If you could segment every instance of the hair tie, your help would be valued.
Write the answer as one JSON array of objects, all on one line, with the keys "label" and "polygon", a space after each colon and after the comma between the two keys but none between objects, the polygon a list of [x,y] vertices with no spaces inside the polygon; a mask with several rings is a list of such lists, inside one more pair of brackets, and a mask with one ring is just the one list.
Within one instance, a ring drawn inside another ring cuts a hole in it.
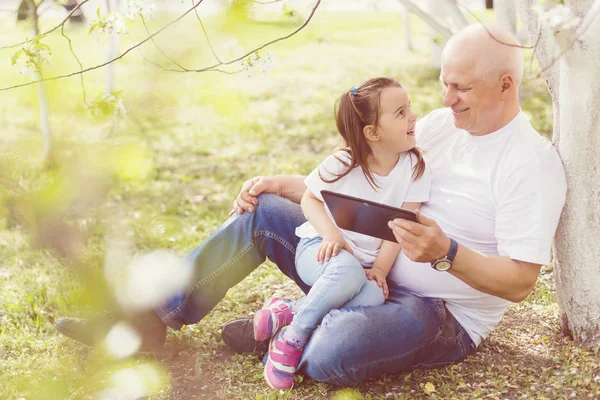
[{"label": "hair tie", "polygon": [[357,88],[355,87],[354,86],[351,90],[352,95],[355,96],[357,93]]}]

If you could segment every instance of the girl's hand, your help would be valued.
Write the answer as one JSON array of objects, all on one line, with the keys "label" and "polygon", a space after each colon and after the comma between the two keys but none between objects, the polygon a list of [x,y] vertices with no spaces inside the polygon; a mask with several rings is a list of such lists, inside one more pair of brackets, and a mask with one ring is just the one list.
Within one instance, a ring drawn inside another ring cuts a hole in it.
[{"label": "girl's hand", "polygon": [[346,249],[351,255],[354,252],[340,234],[324,237],[318,252],[317,253],[317,259],[322,265],[324,261],[329,261],[331,257],[337,255],[341,249]]},{"label": "girl's hand", "polygon": [[377,268],[371,268],[369,269],[365,269],[365,273],[369,280],[375,280],[380,288],[382,288],[385,298],[388,299],[389,291],[386,279],[388,274]]}]

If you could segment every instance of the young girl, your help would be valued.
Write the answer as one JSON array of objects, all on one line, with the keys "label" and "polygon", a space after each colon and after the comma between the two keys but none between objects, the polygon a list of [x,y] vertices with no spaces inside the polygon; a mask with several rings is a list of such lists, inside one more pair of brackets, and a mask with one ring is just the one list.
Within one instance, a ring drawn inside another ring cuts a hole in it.
[{"label": "young girl", "polygon": [[289,389],[293,386],[295,372],[308,339],[326,314],[341,307],[373,306],[383,304],[388,294],[386,278],[400,250],[399,244],[340,229],[336,225],[321,196],[321,190],[328,190],[393,206],[413,210],[429,198],[430,176],[420,152],[415,146],[414,132],[416,119],[405,91],[399,83],[389,78],[375,78],[343,94],[336,108],[336,122],[338,130],[344,140],[345,147],[322,162],[305,180],[307,188],[300,204],[308,221],[296,229],[296,233],[301,239],[296,251],[296,269],[301,279],[312,287],[309,294],[295,304],[287,300],[269,299],[264,307],[256,313],[254,323],[254,337],[260,341],[272,337],[264,373],[267,383],[274,389]]}]

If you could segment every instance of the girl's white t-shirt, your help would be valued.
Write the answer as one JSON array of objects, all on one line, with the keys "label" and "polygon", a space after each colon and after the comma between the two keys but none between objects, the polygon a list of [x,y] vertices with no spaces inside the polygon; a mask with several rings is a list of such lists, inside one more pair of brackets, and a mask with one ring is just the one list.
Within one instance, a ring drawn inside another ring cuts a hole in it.
[{"label": "girl's white t-shirt", "polygon": [[[376,202],[395,207],[399,207],[405,202],[426,202],[429,198],[431,179],[431,175],[427,165],[424,174],[416,181],[412,180],[413,168],[416,162],[416,157],[408,152],[402,153],[394,169],[386,176],[373,175],[378,188],[374,189],[366,178],[361,167],[356,167],[344,177],[333,183],[325,183],[320,177],[330,180],[347,169],[338,158],[350,163],[350,155],[342,150],[326,158],[316,169],[311,172],[305,180],[306,187],[318,198],[323,201],[321,190],[327,190]],[[371,267],[377,256],[383,240],[346,230],[340,229],[342,235],[353,251],[356,258],[364,267]],[[313,238],[320,235],[309,221],[296,228],[296,235],[301,238]],[[332,215],[324,202],[326,212],[331,221],[335,224]]]}]

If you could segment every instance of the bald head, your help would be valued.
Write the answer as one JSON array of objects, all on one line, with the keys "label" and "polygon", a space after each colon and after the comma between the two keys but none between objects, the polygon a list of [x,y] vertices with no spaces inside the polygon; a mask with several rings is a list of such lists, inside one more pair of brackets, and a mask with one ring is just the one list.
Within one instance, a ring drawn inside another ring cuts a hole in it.
[{"label": "bald head", "polygon": [[442,55],[442,63],[454,63],[469,64],[478,78],[486,80],[496,79],[505,74],[510,74],[517,87],[521,84],[524,62],[521,48],[509,45],[520,45],[515,36],[506,30],[494,25],[484,26],[479,23],[468,26],[457,33],[447,42]]}]

